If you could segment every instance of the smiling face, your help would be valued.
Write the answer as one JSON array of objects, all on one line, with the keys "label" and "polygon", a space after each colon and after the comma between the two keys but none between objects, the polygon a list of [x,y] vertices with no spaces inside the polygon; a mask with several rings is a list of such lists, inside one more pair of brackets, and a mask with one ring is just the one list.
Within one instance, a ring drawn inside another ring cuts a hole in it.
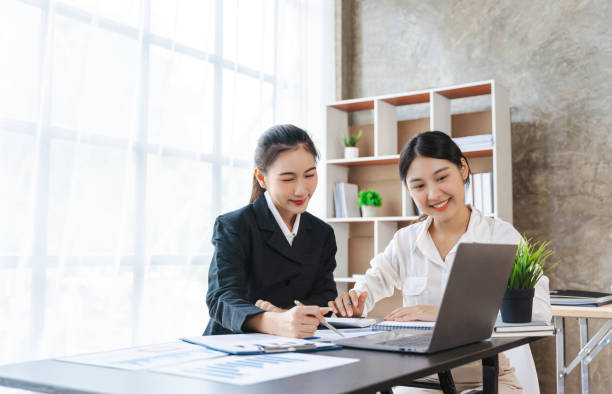
[{"label": "smiling face", "polygon": [[292,221],[296,214],[304,212],[307,208],[309,202],[317,186],[318,179],[317,175],[315,158],[312,153],[308,152],[301,144],[296,150],[289,150],[279,153],[271,165],[267,168],[265,174],[259,169],[255,170],[256,178],[260,185],[268,191],[275,205],[285,222]]},{"label": "smiling face", "polygon": [[468,175],[468,166],[462,158],[462,168],[447,160],[418,156],[410,164],[407,172],[406,183],[409,192],[416,204],[423,213],[433,217],[434,221],[443,222],[449,221],[462,210],[466,208],[465,203],[464,181]]}]

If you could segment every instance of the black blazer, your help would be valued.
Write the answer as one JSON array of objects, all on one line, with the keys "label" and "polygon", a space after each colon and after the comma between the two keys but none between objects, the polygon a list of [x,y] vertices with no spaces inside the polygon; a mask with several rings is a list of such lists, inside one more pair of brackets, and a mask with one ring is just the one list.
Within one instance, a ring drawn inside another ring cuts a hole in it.
[{"label": "black blazer", "polygon": [[294,300],[299,300],[308,305],[327,306],[327,302],[337,297],[336,285],[333,278],[333,272],[336,266],[335,257],[337,249],[333,229],[323,221],[306,212],[301,215],[298,233],[290,246],[267,204],[263,194],[252,203],[238,210],[219,216],[215,223],[212,241],[215,247],[208,275],[208,289],[206,300],[211,318],[203,335],[243,333],[243,325],[247,317],[264,312],[253,304],[259,299],[268,301],[279,307],[288,309],[294,306]]}]

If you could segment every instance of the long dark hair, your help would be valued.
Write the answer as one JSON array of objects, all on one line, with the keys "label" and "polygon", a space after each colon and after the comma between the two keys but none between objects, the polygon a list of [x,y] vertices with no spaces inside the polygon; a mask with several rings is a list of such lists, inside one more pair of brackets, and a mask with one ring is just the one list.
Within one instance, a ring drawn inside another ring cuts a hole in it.
[{"label": "long dark hair", "polygon": [[[451,162],[461,169],[462,165],[461,159],[465,160],[470,175],[471,170],[467,159],[460,149],[450,136],[440,131],[429,131],[415,135],[404,147],[400,155],[399,164],[399,172],[402,182],[406,185],[407,172],[414,159],[418,156],[447,160]],[[465,185],[469,183],[469,175],[464,181]]]},{"label": "long dark hair", "polygon": [[[315,162],[318,160],[319,156],[318,152],[311,138],[307,132],[302,129],[290,124],[284,125],[275,125],[266,130],[259,138],[255,152],[254,161],[256,167],[266,174],[267,169],[274,161],[279,154],[288,150],[295,150],[302,146],[314,156]],[[254,174],[250,203],[254,202],[265,190],[259,184]]]}]

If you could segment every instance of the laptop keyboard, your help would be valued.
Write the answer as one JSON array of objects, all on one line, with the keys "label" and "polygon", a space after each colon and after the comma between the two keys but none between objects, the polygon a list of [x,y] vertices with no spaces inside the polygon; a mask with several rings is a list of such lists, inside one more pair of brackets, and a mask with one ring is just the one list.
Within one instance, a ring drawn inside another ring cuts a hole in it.
[{"label": "laptop keyboard", "polygon": [[419,334],[391,340],[383,342],[381,344],[393,346],[412,348],[423,348],[428,347],[432,336],[431,332],[426,334]]}]

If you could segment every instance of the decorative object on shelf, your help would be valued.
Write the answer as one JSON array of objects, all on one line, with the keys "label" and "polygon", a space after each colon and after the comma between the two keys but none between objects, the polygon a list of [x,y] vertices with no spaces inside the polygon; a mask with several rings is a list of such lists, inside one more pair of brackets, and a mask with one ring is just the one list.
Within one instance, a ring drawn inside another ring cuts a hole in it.
[{"label": "decorative object on shelf", "polygon": [[551,242],[542,242],[524,238],[519,244],[512,271],[507,286],[502,303],[501,312],[502,321],[508,323],[526,323],[531,321],[532,313],[533,298],[535,293],[535,285],[542,276],[556,266],[560,262],[557,262],[546,268],[547,259],[554,253],[548,247]]},{"label": "decorative object on shelf", "polygon": [[354,159],[359,157],[359,148],[355,146],[363,134],[363,130],[359,130],[358,134],[355,136],[351,136],[347,139],[346,135],[343,134],[343,137],[345,149],[344,151],[345,159]]},{"label": "decorative object on shelf", "polygon": [[361,208],[363,217],[376,217],[376,208],[382,206],[382,199],[379,194],[379,193],[374,190],[361,190],[359,193],[359,199],[358,203]]}]

